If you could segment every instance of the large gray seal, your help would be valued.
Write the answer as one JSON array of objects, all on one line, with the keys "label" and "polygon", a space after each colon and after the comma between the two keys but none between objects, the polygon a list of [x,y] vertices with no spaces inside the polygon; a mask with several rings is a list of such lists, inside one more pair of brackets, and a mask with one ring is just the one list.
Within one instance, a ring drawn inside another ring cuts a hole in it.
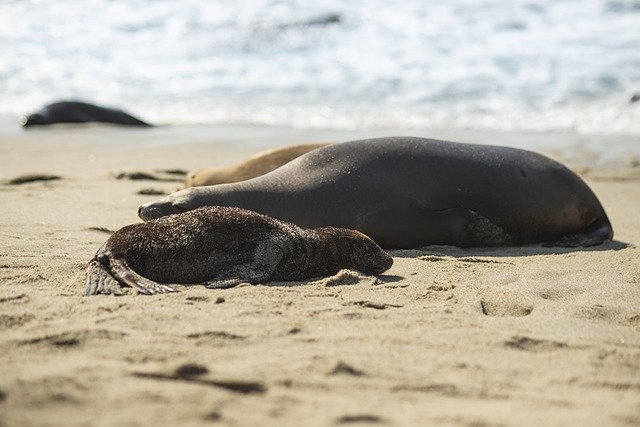
[{"label": "large gray seal", "polygon": [[613,230],[601,204],[586,184],[565,166],[544,156],[529,151],[498,146],[467,144],[410,137],[390,137],[337,144],[317,149],[263,176],[237,183],[187,189],[140,207],[139,216],[147,220],[208,205],[235,206],[249,209],[305,227],[333,226],[360,230],[385,248],[414,248],[428,245],[483,246],[501,246],[537,243],[562,246],[588,246],[602,243],[612,238]]},{"label": "large gray seal", "polygon": [[152,125],[141,120],[121,110],[104,107],[84,102],[76,101],[60,101],[45,106],[33,113],[20,118],[20,123],[25,127],[66,123],[82,123],[97,122],[131,126],[151,127]]},{"label": "large gray seal", "polygon": [[245,209],[223,207],[205,207],[188,212],[125,227],[115,232],[99,250],[87,268],[85,295],[119,293],[120,286],[130,286],[144,294],[174,292],[173,284],[205,284],[209,287],[226,288],[243,282],[260,283],[271,280],[290,281],[332,275],[344,268],[356,270],[366,274],[380,274],[391,267],[393,260],[369,238],[358,231],[335,228],[304,229]]}]

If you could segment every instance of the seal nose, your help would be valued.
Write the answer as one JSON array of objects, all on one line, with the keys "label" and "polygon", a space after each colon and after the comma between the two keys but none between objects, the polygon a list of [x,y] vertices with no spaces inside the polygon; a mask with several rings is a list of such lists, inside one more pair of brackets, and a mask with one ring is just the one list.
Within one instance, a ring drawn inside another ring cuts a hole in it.
[{"label": "seal nose", "polygon": [[146,204],[142,205],[138,208],[138,215],[142,220],[147,221],[161,217],[168,213],[162,213],[162,209],[159,208],[155,202]]},{"label": "seal nose", "polygon": [[376,274],[380,274],[388,270],[392,267],[393,263],[393,258],[385,252],[383,252],[383,255],[380,261],[379,269],[376,273]]}]

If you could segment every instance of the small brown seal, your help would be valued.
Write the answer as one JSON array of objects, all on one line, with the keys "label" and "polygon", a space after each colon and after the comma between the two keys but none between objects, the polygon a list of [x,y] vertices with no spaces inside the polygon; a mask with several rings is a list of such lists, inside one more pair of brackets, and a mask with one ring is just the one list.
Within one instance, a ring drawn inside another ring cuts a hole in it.
[{"label": "small brown seal", "polygon": [[329,143],[316,143],[314,144],[305,144],[276,148],[258,153],[242,162],[228,167],[210,167],[193,171],[187,174],[185,182],[185,187],[195,187],[237,182],[247,180],[270,172],[300,156],[318,148],[329,145]]},{"label": "small brown seal", "polygon": [[305,229],[245,209],[215,206],[202,208],[138,224],[129,225],[115,232],[99,250],[87,268],[85,295],[120,293],[120,286],[130,286],[144,294],[164,293],[176,291],[170,284],[204,284],[208,287],[226,288],[245,282],[254,284],[270,280],[291,281],[331,275],[344,268],[356,270],[366,274],[379,274],[390,269],[393,259],[365,235],[357,231],[330,227],[314,229]]}]

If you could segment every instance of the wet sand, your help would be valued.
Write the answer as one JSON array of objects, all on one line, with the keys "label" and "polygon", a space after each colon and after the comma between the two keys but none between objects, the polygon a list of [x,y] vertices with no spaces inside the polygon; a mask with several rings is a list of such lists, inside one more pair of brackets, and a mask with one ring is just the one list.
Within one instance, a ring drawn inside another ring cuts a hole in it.
[{"label": "wet sand", "polygon": [[[210,290],[200,286],[183,287],[178,294],[83,297],[84,267],[112,230],[137,221],[136,207],[180,187],[178,170],[234,163],[260,150],[287,144],[354,139],[365,134],[252,128],[122,130],[97,127],[83,131],[60,129],[50,132],[0,132],[0,425],[192,425],[216,423],[223,425],[639,425],[640,419],[640,260],[640,169],[636,158],[596,159],[587,151],[542,150],[582,172],[604,206],[615,228],[615,241],[598,247],[578,250],[534,247],[467,249],[436,247],[392,252],[394,267],[376,279],[349,274],[327,279]],[[515,136],[449,132],[412,134],[484,142],[493,138],[505,144]],[[552,148],[554,135],[527,135],[527,139]],[[46,179],[9,183],[25,176]]]}]

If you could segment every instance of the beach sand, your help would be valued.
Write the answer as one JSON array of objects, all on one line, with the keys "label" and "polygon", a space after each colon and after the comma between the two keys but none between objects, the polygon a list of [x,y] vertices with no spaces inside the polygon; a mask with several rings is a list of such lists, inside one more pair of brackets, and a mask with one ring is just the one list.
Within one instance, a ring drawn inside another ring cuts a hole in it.
[{"label": "beach sand", "polygon": [[[331,279],[210,290],[200,286],[183,287],[178,294],[83,297],[84,267],[113,230],[137,221],[137,206],[162,196],[137,192],[168,193],[179,188],[180,182],[118,179],[118,173],[143,172],[174,180],[177,176],[166,170],[230,164],[260,150],[286,144],[354,139],[365,134],[256,128],[161,128],[150,130],[95,129],[0,132],[0,426],[51,425],[289,425],[293,426],[358,425],[640,425],[640,195],[640,170],[637,159],[626,158],[615,166],[578,150],[568,157],[561,150],[542,150],[581,172],[604,205],[615,229],[615,241],[590,249],[523,247],[461,250],[450,246],[394,251],[394,267],[376,279],[345,274]],[[524,138],[552,148],[554,138],[582,138],[574,136],[454,133],[442,131],[418,135],[515,145]],[[37,174],[60,177],[54,180],[8,185],[11,179]]]}]

